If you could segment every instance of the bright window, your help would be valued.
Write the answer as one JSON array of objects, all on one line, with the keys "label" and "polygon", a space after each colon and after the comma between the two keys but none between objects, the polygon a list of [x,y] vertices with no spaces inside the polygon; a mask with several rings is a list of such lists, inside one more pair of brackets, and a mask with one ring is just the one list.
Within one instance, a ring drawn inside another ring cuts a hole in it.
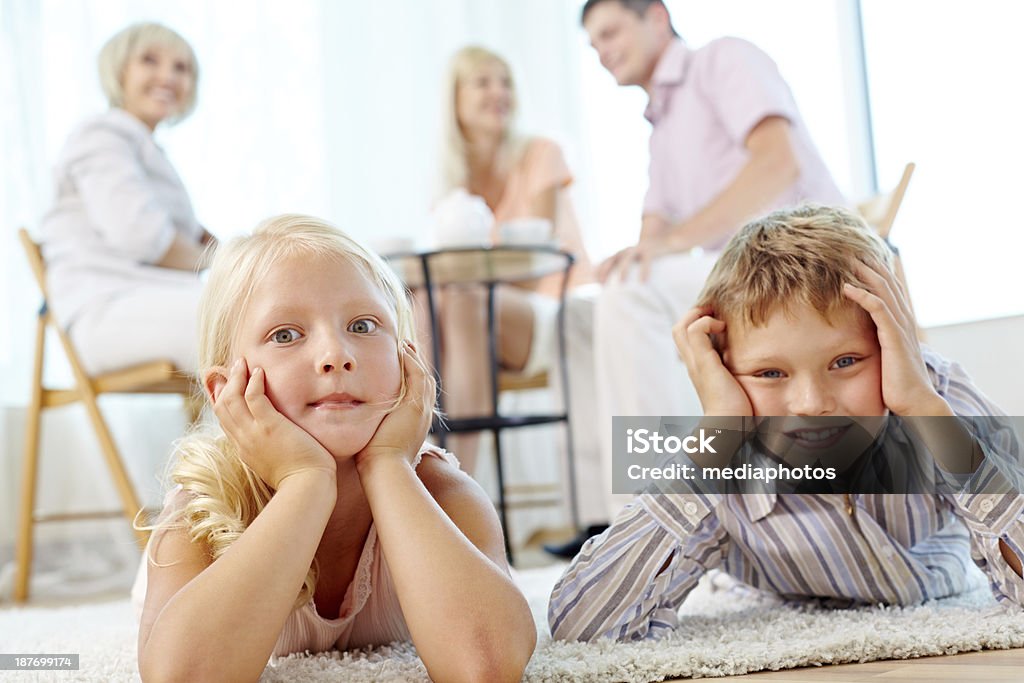
[{"label": "bright window", "polygon": [[1024,247],[1024,221],[1019,202],[1021,175],[1018,161],[1024,157],[1024,96],[1018,82],[1024,51],[1018,34],[1024,21],[1024,3],[989,0],[958,1],[948,0],[862,0],[866,56],[879,183],[883,188],[895,185],[906,161],[919,164],[892,234],[893,241],[900,246],[920,322],[933,325],[1024,313],[1024,280],[1018,260]]}]

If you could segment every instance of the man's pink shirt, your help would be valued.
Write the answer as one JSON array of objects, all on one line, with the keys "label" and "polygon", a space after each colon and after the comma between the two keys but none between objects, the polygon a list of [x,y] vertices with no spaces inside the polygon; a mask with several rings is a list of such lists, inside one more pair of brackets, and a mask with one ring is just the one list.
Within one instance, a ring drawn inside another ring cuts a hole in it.
[{"label": "man's pink shirt", "polygon": [[793,205],[806,200],[826,204],[846,203],[813,143],[790,90],[772,59],[752,43],[736,38],[721,38],[693,51],[680,39],[674,39],[660,59],[652,79],[651,96],[645,115],[653,126],[650,138],[649,188],[644,201],[644,214],[661,214],[673,222],[686,221],[706,206],[730,184],[750,157],[745,145],[748,134],[766,117],[777,116],[788,119],[801,173],[794,184],[774,201],[773,208]]}]

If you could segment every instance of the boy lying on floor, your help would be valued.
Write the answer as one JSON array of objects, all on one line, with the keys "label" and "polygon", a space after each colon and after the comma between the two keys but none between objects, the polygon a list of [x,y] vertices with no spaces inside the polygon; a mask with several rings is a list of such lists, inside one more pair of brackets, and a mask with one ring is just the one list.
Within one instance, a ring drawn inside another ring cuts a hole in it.
[{"label": "boy lying on floor", "polygon": [[[931,433],[917,435],[952,479],[966,483],[954,493],[915,494],[769,493],[723,494],[698,488],[681,493],[647,492],[626,507],[607,531],[587,543],[554,588],[548,611],[553,638],[586,641],[604,637],[626,640],[663,637],[678,625],[677,608],[705,572],[716,567],[752,586],[792,599],[819,599],[846,604],[913,604],[966,591],[971,561],[985,572],[998,600],[1024,604],[1021,559],[1024,555],[1024,498],[1019,492],[1019,442],[1009,429],[990,428],[990,419],[959,420],[951,416],[997,416],[1003,414],[973,385],[961,368],[918,344],[913,313],[892,269],[892,251],[856,216],[840,208],[805,206],[774,213],[748,225],[730,241],[707,281],[697,306],[675,327],[674,338],[708,416],[791,416],[790,439],[810,441],[831,436],[803,433],[798,421],[825,416],[905,416],[950,416]],[[945,468],[939,454],[966,447],[969,470]]]}]

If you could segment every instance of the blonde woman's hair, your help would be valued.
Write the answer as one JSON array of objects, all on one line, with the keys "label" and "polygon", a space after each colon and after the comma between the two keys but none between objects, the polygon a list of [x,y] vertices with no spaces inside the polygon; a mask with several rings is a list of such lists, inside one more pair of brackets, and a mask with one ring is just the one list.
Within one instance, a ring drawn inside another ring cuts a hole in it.
[{"label": "blonde woman's hair", "polygon": [[[403,285],[381,258],[355,240],[323,220],[304,215],[286,214],[267,219],[255,228],[252,234],[235,239],[217,248],[200,304],[199,323],[199,379],[202,384],[204,371],[216,366],[227,367],[232,359],[235,333],[244,317],[256,286],[277,263],[293,257],[333,259],[351,264],[380,289],[395,315],[398,339],[416,340],[412,310]],[[180,485],[187,495],[187,501],[178,517],[167,522],[187,529],[191,542],[205,544],[214,560],[221,556],[266,506],[275,492],[242,461],[231,440],[218,428],[208,428],[191,433],[179,442],[169,477],[171,485]],[[314,595],[317,573],[315,564],[309,571],[295,605],[302,605]],[[404,380],[401,392],[394,405],[401,401],[405,388]]]},{"label": "blonde woman's hair", "polygon": [[195,109],[199,79],[199,68],[195,53],[189,43],[178,33],[160,23],[144,22],[131,25],[123,29],[109,39],[101,49],[98,55],[98,72],[101,86],[110,106],[122,108],[124,99],[123,84],[123,75],[129,61],[140,53],[155,45],[166,46],[181,53],[186,57],[192,78],[191,89],[186,95],[180,111],[168,119],[168,123],[176,123],[185,119]]},{"label": "blonde woman's hair", "polygon": [[[459,86],[477,69],[486,64],[496,63],[502,66],[508,74],[512,96],[511,119],[513,123],[518,106],[515,84],[510,66],[504,58],[487,48],[472,45],[461,48],[450,59],[442,92],[442,137],[440,185],[438,195],[443,196],[455,188],[465,188],[468,183],[467,143],[458,119],[457,100]],[[514,132],[514,126],[510,123],[502,142],[497,161],[505,168],[509,167],[525,147],[526,140]]]},{"label": "blonde woman's hair", "polygon": [[876,269],[893,271],[892,249],[859,216],[844,208],[806,204],[798,207],[777,211],[748,223],[729,242],[712,270],[698,299],[698,306],[709,306],[718,318],[726,317],[753,326],[763,325],[773,313],[780,309],[787,312],[800,305],[808,306],[830,320],[841,311],[858,308],[843,293],[844,282],[865,286],[854,270],[858,261]]}]

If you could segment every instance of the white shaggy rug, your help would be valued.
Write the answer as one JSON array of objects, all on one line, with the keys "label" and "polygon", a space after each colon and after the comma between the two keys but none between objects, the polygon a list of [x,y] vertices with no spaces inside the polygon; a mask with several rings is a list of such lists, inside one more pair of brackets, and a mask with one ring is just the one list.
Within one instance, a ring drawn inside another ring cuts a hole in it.
[{"label": "white shaggy rug", "polygon": [[[671,638],[657,642],[580,644],[552,642],[546,631],[546,599],[562,567],[522,571],[518,576],[537,619],[540,636],[538,648],[526,672],[527,681],[658,681],[666,678],[726,676],[767,669],[774,670],[805,666],[948,654],[985,649],[1024,647],[1024,611],[998,607],[985,587],[964,596],[911,608],[871,608],[839,611],[781,606],[757,593],[716,585],[730,582],[702,582],[683,606],[682,628]],[[8,653],[80,653],[81,669],[76,672],[0,673],[0,680],[58,680],[111,682],[137,680],[133,612],[127,600],[109,603],[57,609],[0,609],[0,651]],[[264,672],[262,681],[425,681],[427,675],[410,644],[400,644],[356,652],[292,656],[278,660]]]}]

